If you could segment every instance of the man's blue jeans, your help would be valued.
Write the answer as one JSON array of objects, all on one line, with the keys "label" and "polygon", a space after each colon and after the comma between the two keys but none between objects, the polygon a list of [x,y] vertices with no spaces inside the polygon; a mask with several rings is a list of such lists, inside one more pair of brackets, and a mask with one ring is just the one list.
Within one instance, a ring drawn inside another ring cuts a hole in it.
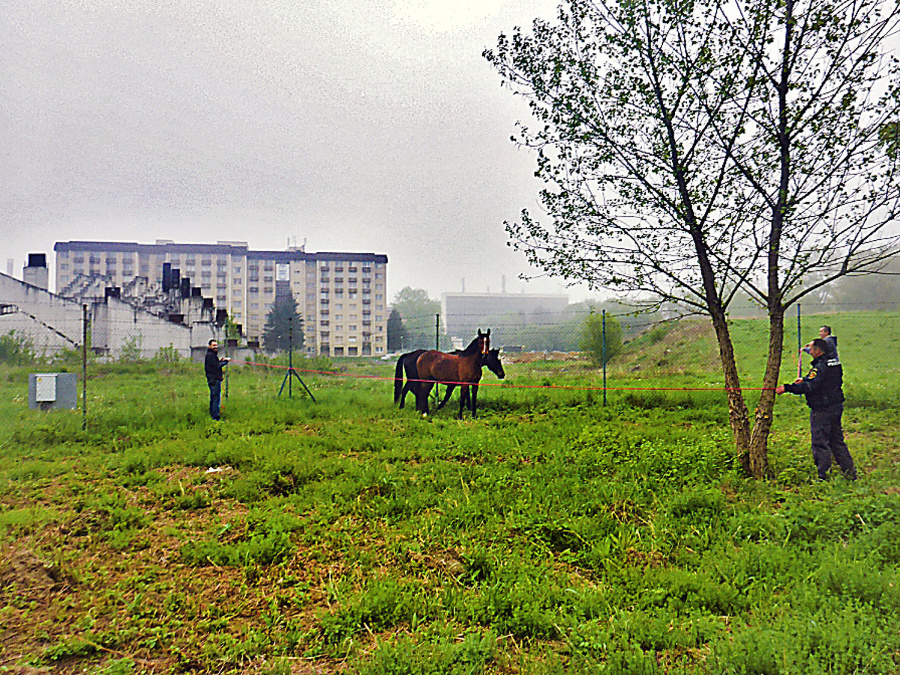
[{"label": "man's blue jeans", "polygon": [[209,385],[210,393],[210,414],[213,420],[220,420],[221,385],[221,381]]}]

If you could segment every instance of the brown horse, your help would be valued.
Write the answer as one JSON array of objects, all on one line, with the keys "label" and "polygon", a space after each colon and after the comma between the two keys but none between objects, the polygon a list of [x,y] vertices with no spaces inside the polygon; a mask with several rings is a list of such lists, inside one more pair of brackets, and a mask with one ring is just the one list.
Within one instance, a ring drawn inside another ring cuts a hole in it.
[{"label": "brown horse", "polygon": [[[417,392],[420,386],[419,377],[416,365],[419,356],[428,350],[420,349],[401,355],[398,359],[395,370],[394,393],[394,402],[399,404],[400,409],[404,408],[406,395],[409,391]],[[505,374],[500,357],[500,349],[490,349],[488,354],[482,356],[481,367],[486,367],[500,379],[504,379]],[[449,400],[456,386],[455,384],[447,384],[443,400],[436,406],[438,410],[444,407]],[[450,354],[457,355],[463,350],[454,350]],[[407,379],[404,383],[404,373]],[[473,385],[474,390],[479,385]],[[466,405],[471,405],[467,399]]]},{"label": "brown horse", "polygon": [[415,363],[420,385],[416,392],[416,406],[418,411],[426,415],[429,411],[428,406],[428,396],[435,382],[449,383],[463,385],[458,418],[462,419],[466,402],[471,402],[471,411],[473,418],[477,416],[477,388],[473,388],[469,397],[469,384],[475,385],[479,382],[482,372],[482,359],[490,354],[490,328],[485,334],[479,329],[476,338],[459,354],[448,354],[434,350],[427,351],[420,355]]}]

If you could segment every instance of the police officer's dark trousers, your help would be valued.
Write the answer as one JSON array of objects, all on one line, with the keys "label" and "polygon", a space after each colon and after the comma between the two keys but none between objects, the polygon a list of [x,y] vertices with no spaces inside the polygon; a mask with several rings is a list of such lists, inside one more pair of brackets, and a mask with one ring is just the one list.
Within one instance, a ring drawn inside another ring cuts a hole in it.
[{"label": "police officer's dark trousers", "polygon": [[843,407],[842,402],[819,410],[810,409],[810,423],[813,458],[817,468],[819,479],[825,481],[832,462],[832,454],[847,479],[855,480],[857,476],[854,463],[844,440],[841,422]]}]

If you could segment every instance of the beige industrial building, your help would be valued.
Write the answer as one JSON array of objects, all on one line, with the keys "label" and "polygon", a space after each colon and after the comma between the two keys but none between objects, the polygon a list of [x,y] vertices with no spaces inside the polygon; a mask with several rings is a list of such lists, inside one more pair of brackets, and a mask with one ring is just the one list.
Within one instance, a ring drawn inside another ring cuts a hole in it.
[{"label": "beige industrial building", "polygon": [[57,292],[65,297],[69,287],[88,277],[103,277],[110,286],[123,287],[143,277],[150,288],[163,288],[164,268],[176,272],[175,285],[188,279],[191,287],[200,289],[203,296],[213,299],[217,308],[226,309],[233,322],[241,324],[248,339],[259,339],[277,296],[292,292],[303,320],[304,348],[308,353],[335,356],[360,356],[386,353],[387,298],[386,283],[387,255],[371,253],[328,252],[308,253],[302,248],[292,247],[282,251],[252,251],[246,242],[219,241],[215,244],[186,244],[158,239],[155,244],[84,241],[59,242],[55,245],[56,261],[55,277]]}]

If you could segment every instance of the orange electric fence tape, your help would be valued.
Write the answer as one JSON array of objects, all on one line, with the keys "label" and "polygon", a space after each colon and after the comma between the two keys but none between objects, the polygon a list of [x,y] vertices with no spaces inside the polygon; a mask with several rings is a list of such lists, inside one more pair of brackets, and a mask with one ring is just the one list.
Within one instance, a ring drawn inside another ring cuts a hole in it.
[{"label": "orange electric fence tape", "polygon": [[[771,391],[775,388],[740,387],[742,388],[678,387],[598,387],[563,385],[514,385],[507,383],[481,381],[477,383],[479,387],[498,387],[522,389],[552,389],[606,391],[744,391]],[[394,382],[398,378],[372,375],[340,373],[335,371],[325,371],[294,368],[297,372],[304,373],[348,378],[378,380]],[[288,366],[232,360],[231,363],[269,368],[288,370]],[[471,385],[471,382],[440,381],[440,384]],[[432,380],[417,380],[413,379],[405,381],[422,382],[435,382]]]}]

